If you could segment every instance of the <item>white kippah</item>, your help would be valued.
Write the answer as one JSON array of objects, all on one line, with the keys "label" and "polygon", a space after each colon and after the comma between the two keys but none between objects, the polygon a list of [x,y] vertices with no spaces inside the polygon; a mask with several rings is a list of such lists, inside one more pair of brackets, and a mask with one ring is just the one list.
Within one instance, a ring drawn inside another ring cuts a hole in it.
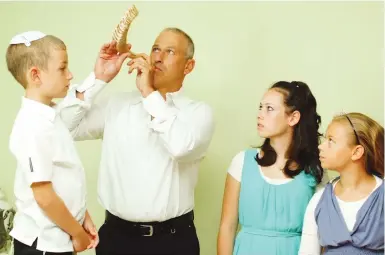
[{"label": "white kippah", "polygon": [[25,44],[26,46],[30,46],[32,41],[38,40],[46,36],[45,34],[39,31],[28,31],[23,33],[22,33],[15,36],[11,39],[10,44]]}]

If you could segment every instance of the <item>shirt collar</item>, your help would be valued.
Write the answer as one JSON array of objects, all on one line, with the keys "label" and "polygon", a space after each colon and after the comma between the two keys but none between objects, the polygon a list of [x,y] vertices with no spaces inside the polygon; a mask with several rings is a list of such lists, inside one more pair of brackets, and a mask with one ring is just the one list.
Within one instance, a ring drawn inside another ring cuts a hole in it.
[{"label": "shirt collar", "polygon": [[184,91],[183,88],[178,89],[180,90],[174,92],[166,93],[166,99],[168,96],[172,97],[176,97],[182,95]]},{"label": "shirt collar", "polygon": [[51,107],[37,101],[29,99],[25,97],[22,97],[22,108],[27,111],[32,113],[36,113],[51,121],[52,122],[54,121],[56,114],[56,113],[55,109]]},{"label": "shirt collar", "polygon": [[[180,88],[181,89],[175,92],[170,92],[166,93],[166,101],[167,103],[171,103],[173,100],[174,99],[182,95],[183,94],[183,90],[184,89]],[[137,98],[133,100],[131,100],[131,104],[137,104],[141,102],[142,102],[143,98],[140,94],[140,97]]]}]

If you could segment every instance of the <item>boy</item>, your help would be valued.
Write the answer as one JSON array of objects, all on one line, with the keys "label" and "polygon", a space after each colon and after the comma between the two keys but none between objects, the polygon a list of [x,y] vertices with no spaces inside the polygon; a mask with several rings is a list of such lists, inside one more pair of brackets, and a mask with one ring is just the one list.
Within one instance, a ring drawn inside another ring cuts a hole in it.
[{"label": "boy", "polygon": [[14,220],[14,226],[10,234],[14,239],[14,255],[69,254],[96,247],[98,240],[97,231],[86,209],[86,197],[85,174],[69,131],[56,113],[53,98],[62,98],[66,96],[72,75],[68,68],[68,58],[65,44],[55,36],[44,34],[38,31],[29,31],[13,37],[7,50],[6,56],[7,66],[12,75],[25,88],[25,95],[22,99],[22,105],[16,117],[10,138],[10,149],[17,161],[17,166],[14,189],[15,193],[17,210]]}]

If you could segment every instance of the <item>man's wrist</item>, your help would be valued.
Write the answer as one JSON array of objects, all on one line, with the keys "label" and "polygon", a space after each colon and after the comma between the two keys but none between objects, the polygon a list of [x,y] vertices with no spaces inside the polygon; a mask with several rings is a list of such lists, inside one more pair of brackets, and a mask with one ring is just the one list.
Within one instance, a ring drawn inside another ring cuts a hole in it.
[{"label": "man's wrist", "polygon": [[142,97],[143,96],[145,98],[153,92],[156,90],[151,87],[148,87],[141,90]]},{"label": "man's wrist", "polygon": [[98,80],[99,80],[105,83],[109,83],[112,79],[109,79],[102,75],[100,75],[96,73],[95,74],[95,79]]}]

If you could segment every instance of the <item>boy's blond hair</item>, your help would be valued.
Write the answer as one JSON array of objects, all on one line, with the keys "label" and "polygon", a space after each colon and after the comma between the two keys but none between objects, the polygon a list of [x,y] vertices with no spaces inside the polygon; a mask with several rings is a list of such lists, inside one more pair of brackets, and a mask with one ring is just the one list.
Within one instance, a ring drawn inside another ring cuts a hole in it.
[{"label": "boy's blond hair", "polygon": [[26,46],[25,44],[12,44],[7,48],[6,57],[7,67],[10,72],[17,81],[26,89],[27,83],[27,78],[26,74],[28,69],[35,66],[42,70],[46,70],[47,68],[48,62],[50,55],[52,49],[61,50],[66,50],[66,46],[62,40],[52,35],[47,35],[42,38],[38,40],[32,41],[30,46]]}]

